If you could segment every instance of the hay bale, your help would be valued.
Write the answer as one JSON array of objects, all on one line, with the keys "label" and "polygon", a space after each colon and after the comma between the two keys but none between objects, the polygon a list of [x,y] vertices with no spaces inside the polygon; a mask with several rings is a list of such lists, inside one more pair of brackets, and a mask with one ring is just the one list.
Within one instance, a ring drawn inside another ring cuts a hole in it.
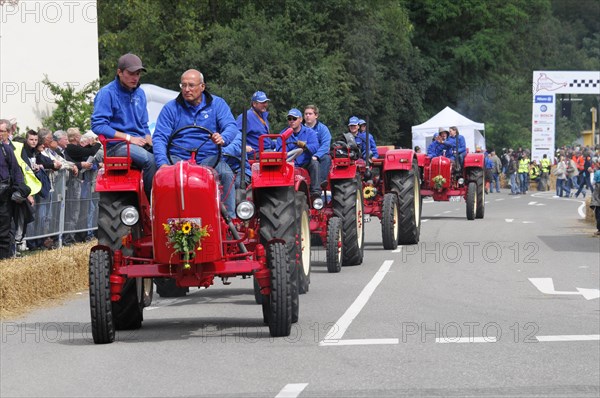
[{"label": "hay bale", "polygon": [[0,319],[20,315],[49,300],[63,297],[68,293],[72,293],[82,290],[88,290],[88,263],[90,249],[95,243],[89,242],[75,245],[56,250],[46,251],[36,251],[21,258],[0,260]]}]

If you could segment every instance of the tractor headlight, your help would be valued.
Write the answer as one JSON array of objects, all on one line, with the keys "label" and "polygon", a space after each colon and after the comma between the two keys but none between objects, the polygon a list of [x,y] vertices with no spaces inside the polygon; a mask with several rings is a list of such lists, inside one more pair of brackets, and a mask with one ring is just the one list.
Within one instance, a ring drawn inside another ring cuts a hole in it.
[{"label": "tractor headlight", "polygon": [[248,201],[241,201],[236,208],[236,213],[238,217],[239,218],[243,220],[247,220],[253,217],[255,213],[255,208],[252,202]]},{"label": "tractor headlight", "polygon": [[122,211],[120,216],[123,223],[124,224],[128,226],[132,226],[136,224],[139,220],[139,213],[136,208],[132,206],[125,207]]},{"label": "tractor headlight", "polygon": [[313,208],[317,210],[319,210],[323,208],[324,204],[323,199],[319,197],[313,200]]},{"label": "tractor headlight", "polygon": [[463,178],[459,178],[458,180],[458,184],[460,185],[464,185],[464,180]]}]

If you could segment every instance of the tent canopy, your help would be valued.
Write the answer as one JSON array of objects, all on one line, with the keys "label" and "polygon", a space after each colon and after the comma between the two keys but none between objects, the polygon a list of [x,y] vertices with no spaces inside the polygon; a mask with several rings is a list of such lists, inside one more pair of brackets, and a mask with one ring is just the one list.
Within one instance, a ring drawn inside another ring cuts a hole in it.
[{"label": "tent canopy", "polygon": [[484,124],[472,121],[449,107],[447,107],[427,121],[419,125],[412,127],[412,145],[421,147],[423,152],[426,152],[428,146],[431,142],[433,138],[433,134],[438,132],[439,127],[448,128],[455,125],[460,133],[465,137],[466,145],[470,152],[474,152],[476,147],[485,148],[485,139],[482,133],[485,129]]}]

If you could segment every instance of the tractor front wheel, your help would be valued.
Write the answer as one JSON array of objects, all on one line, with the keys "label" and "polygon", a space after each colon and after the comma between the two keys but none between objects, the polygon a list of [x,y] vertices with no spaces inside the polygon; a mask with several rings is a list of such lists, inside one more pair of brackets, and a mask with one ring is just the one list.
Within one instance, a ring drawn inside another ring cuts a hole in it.
[{"label": "tractor front wheel", "polygon": [[335,181],[332,187],[333,212],[336,217],[340,218],[342,226],[342,245],[344,249],[342,252],[342,263],[344,266],[351,265],[358,265],[362,263],[364,254],[364,232],[363,209],[363,202],[361,184],[354,179],[350,180]]},{"label": "tractor front wheel", "polygon": [[468,184],[467,196],[466,201],[466,215],[468,220],[474,220],[476,216],[478,198],[477,197],[477,183],[473,181]]},{"label": "tractor front wheel", "polygon": [[343,246],[342,237],[341,220],[337,217],[331,217],[328,223],[327,232],[326,254],[327,264],[327,269],[329,273],[336,273],[341,272]]},{"label": "tractor front wheel", "polygon": [[311,245],[310,222],[310,215],[306,195],[302,192],[296,192],[296,202],[295,207],[297,212],[297,228],[298,226],[296,249],[298,253],[297,261],[299,288],[299,294],[306,294],[309,290],[311,271]]},{"label": "tractor front wheel", "polygon": [[113,320],[112,308],[109,279],[111,266],[111,258],[108,251],[100,249],[90,253],[89,266],[89,292],[91,316],[91,327],[93,340],[95,344],[100,344],[113,343],[115,336],[115,328]]},{"label": "tractor front wheel", "polygon": [[268,245],[267,250],[267,261],[271,274],[271,294],[265,297],[263,303],[263,318],[266,309],[266,318],[271,336],[276,337],[284,337],[290,335],[292,320],[292,296],[290,279],[291,275],[289,265],[288,267],[289,259],[285,245],[280,242],[275,242]]},{"label": "tractor front wheel", "polygon": [[420,193],[419,172],[417,160],[414,159],[411,170],[398,172],[393,174],[390,179],[391,189],[398,194],[399,205],[398,230],[398,244],[414,244],[419,243],[422,200]]},{"label": "tractor front wheel", "polygon": [[384,195],[381,223],[383,245],[385,250],[394,250],[398,247],[399,226],[399,222],[398,199],[396,193],[388,193]]}]

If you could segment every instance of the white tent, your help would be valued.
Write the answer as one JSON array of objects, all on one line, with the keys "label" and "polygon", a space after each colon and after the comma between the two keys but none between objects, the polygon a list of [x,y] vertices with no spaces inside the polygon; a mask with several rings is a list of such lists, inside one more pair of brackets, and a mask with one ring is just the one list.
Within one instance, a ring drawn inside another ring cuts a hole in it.
[{"label": "white tent", "polygon": [[165,104],[178,96],[179,92],[162,88],[158,86],[150,84],[143,84],[139,86],[145,93],[147,101],[147,107],[149,119],[148,125],[151,133],[153,133],[155,128],[157,119],[160,112]]},{"label": "white tent", "polygon": [[456,126],[460,134],[464,135],[468,152],[474,152],[476,147],[485,148],[485,139],[482,134],[485,128],[483,123],[474,122],[450,108],[451,107],[447,107],[424,123],[412,127],[412,145],[421,147],[423,152],[426,152],[428,145],[431,143],[434,133],[437,133],[440,127],[448,128],[452,126]]}]

